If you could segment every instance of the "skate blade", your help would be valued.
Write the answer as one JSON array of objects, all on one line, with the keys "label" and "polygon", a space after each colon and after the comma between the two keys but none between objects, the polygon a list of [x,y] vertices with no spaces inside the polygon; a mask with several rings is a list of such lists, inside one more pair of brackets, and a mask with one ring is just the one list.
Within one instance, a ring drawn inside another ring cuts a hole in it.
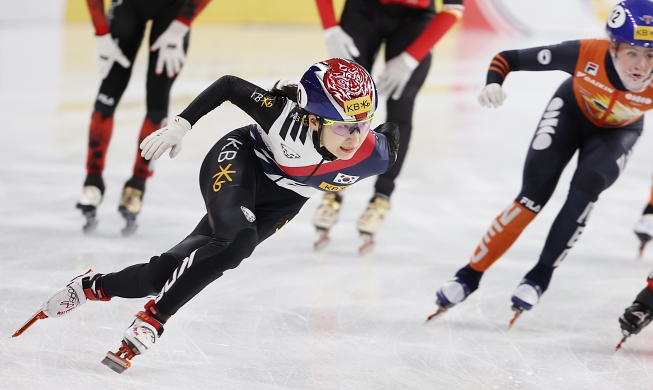
[{"label": "skate blade", "polygon": [[327,246],[330,242],[331,240],[328,236],[328,231],[320,229],[318,229],[319,236],[317,240],[313,245],[314,246],[314,250],[318,250],[322,249]]},{"label": "skate blade", "polygon": [[102,361],[102,363],[114,371],[119,374],[123,373],[126,370],[131,367],[130,361],[121,357],[110,351],[108,351],[106,357]]},{"label": "skate blade", "polygon": [[639,247],[638,251],[637,261],[638,259],[638,261],[643,259],[644,254],[645,244],[643,244]]},{"label": "skate blade", "polygon": [[361,236],[363,240],[363,242],[359,248],[358,251],[360,255],[362,255],[370,252],[374,249],[375,243],[374,238],[373,240],[373,235],[366,233],[361,233]]},{"label": "skate blade", "polygon": [[129,221],[126,226],[122,229],[121,230],[121,234],[123,237],[127,237],[133,235],[136,231],[139,225],[134,222],[130,223]]},{"label": "skate blade", "polygon": [[627,340],[628,336],[624,336],[618,344],[615,349],[615,352],[617,352],[621,347],[623,343]]},{"label": "skate blade", "polygon": [[49,317],[41,310],[35,314],[24,324],[16,331],[15,331],[11,337],[16,337],[20,336],[23,332],[33,325],[34,323],[40,319],[44,319]]},{"label": "skate blade", "polygon": [[87,222],[82,228],[84,234],[89,234],[95,231],[97,227],[98,223],[98,221],[97,220],[93,220],[91,221],[87,221]]},{"label": "skate blade", "polygon": [[438,309],[435,313],[431,315],[426,319],[425,324],[434,319],[438,317],[447,311],[447,309],[439,308]]},{"label": "skate blade", "polygon": [[509,324],[509,328],[511,328],[523,312],[523,309],[513,305],[511,309],[515,312],[514,317],[510,320]]}]

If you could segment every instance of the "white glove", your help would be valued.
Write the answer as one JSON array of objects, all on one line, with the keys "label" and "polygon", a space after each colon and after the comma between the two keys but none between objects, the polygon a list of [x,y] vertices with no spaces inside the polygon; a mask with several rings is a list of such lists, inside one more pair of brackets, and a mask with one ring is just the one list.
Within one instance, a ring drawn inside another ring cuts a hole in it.
[{"label": "white glove", "polygon": [[330,57],[335,58],[343,58],[352,60],[356,57],[361,56],[352,38],[345,32],[342,29],[338,24],[336,26],[329,28],[324,31],[324,35],[328,51]]},{"label": "white glove", "polygon": [[501,106],[506,98],[506,95],[503,90],[501,85],[497,83],[492,83],[485,86],[478,98],[479,103],[483,106],[488,108],[497,107]]},{"label": "white glove", "polygon": [[377,86],[379,94],[389,97],[392,93],[392,99],[396,100],[400,98],[409,79],[415,69],[420,64],[417,60],[409,54],[403,51],[401,54],[387,61],[385,69],[378,79]]},{"label": "white glove", "polygon": [[180,72],[186,58],[183,47],[183,43],[184,38],[189,31],[189,27],[185,24],[174,19],[166,30],[161,34],[151,47],[149,51],[154,52],[159,50],[158,58],[154,72],[158,75],[162,74],[164,66],[165,65],[167,75],[170,79]]},{"label": "white glove", "polygon": [[96,36],[96,50],[97,62],[102,79],[106,78],[115,62],[118,62],[122,67],[126,68],[130,67],[131,63],[123,53],[109,32],[107,34]]},{"label": "white glove", "polygon": [[191,124],[185,119],[177,116],[172,123],[163,128],[157,130],[144,139],[140,145],[142,151],[141,156],[148,160],[152,159],[157,160],[167,149],[172,148],[169,154],[170,158],[174,158],[178,154],[181,149],[182,141],[183,136],[191,129]]}]

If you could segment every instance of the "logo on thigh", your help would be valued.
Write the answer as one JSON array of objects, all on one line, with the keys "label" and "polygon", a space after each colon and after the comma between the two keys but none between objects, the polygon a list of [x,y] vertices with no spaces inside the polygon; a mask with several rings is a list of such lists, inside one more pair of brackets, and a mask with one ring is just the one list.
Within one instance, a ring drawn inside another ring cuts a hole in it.
[{"label": "logo on thigh", "polygon": [[555,128],[558,123],[559,110],[563,107],[564,101],[559,97],[555,97],[550,102],[540,122],[539,126],[532,143],[532,148],[535,150],[543,150],[549,147],[552,143],[552,135],[555,134]]},{"label": "logo on thigh", "polygon": [[220,171],[212,176],[215,180],[213,187],[213,191],[217,193],[221,190],[223,184],[227,182],[233,182],[231,175],[238,173],[234,170],[230,170],[232,164],[228,164],[224,169],[221,164],[219,167]]}]

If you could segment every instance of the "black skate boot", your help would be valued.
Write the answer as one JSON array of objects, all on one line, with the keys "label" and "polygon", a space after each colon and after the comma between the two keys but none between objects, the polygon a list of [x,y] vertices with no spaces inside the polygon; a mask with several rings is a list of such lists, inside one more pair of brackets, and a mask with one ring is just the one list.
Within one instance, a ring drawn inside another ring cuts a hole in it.
[{"label": "black skate boot", "polygon": [[132,177],[125,184],[118,210],[125,219],[126,221],[126,226],[121,230],[121,234],[124,236],[132,235],[136,230],[138,226],[136,222],[136,218],[142,207],[142,201],[145,188],[145,179],[136,177]]},{"label": "black skate boot", "polygon": [[625,309],[625,313],[620,316],[619,321],[623,336],[623,338],[617,346],[615,350],[619,350],[625,340],[632,335],[637,334],[650,323],[653,318],[653,291],[647,287],[640,292],[631,306]]},{"label": "black skate boot", "polygon": [[92,233],[96,228],[98,223],[97,218],[97,209],[103,198],[103,194],[105,190],[105,186],[101,174],[88,174],[85,180],[83,188],[83,192],[76,206],[76,208],[80,209],[86,220],[83,230],[84,233]]},{"label": "black skate boot", "polygon": [[134,321],[125,331],[119,349],[116,353],[109,351],[106,356],[101,362],[119,374],[123,372],[131,366],[130,360],[135,356],[143,354],[148,350],[154,346],[156,342],[162,334],[164,330],[163,325],[170,318],[157,310],[154,300],[150,300],[145,306],[143,311],[138,312]]}]

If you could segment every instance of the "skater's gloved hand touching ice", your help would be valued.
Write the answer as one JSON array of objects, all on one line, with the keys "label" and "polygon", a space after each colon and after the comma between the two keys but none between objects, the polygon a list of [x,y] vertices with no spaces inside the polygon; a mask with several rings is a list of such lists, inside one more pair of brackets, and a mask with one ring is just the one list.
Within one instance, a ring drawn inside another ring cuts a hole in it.
[{"label": "skater's gloved hand touching ice", "polygon": [[170,158],[174,158],[178,154],[181,149],[183,136],[191,129],[191,124],[185,119],[177,116],[172,123],[154,132],[143,140],[139,147],[142,149],[141,156],[148,160],[152,159],[157,160],[167,149],[172,148],[169,154]]},{"label": "skater's gloved hand touching ice", "polygon": [[172,78],[181,71],[182,66],[185,62],[186,57],[183,46],[185,37],[189,30],[188,26],[180,21],[174,20],[162,34],[158,38],[150,48],[151,52],[159,51],[155,71],[156,75],[161,75],[165,64],[167,76]]},{"label": "skater's gloved hand touching ice", "polygon": [[324,34],[328,51],[330,57],[337,58],[353,59],[360,56],[360,54],[352,38],[345,32],[342,29],[339,25],[325,29]]},{"label": "skater's gloved hand touching ice", "polygon": [[123,53],[112,37],[110,33],[102,35],[96,35],[96,53],[98,68],[99,68],[102,79],[106,78],[113,66],[114,62],[118,62],[122,67],[127,68],[131,66],[131,63]]},{"label": "skater's gloved hand touching ice", "polygon": [[401,54],[387,61],[385,69],[378,79],[377,86],[379,94],[390,97],[394,100],[398,100],[401,96],[408,81],[413,72],[418,67],[419,63],[416,59],[406,52],[402,52]]},{"label": "skater's gloved hand touching ice", "polygon": [[492,83],[485,86],[485,87],[477,99],[482,106],[490,108],[494,107],[498,107],[502,105],[506,98],[506,94],[503,90],[501,85],[497,83]]}]

